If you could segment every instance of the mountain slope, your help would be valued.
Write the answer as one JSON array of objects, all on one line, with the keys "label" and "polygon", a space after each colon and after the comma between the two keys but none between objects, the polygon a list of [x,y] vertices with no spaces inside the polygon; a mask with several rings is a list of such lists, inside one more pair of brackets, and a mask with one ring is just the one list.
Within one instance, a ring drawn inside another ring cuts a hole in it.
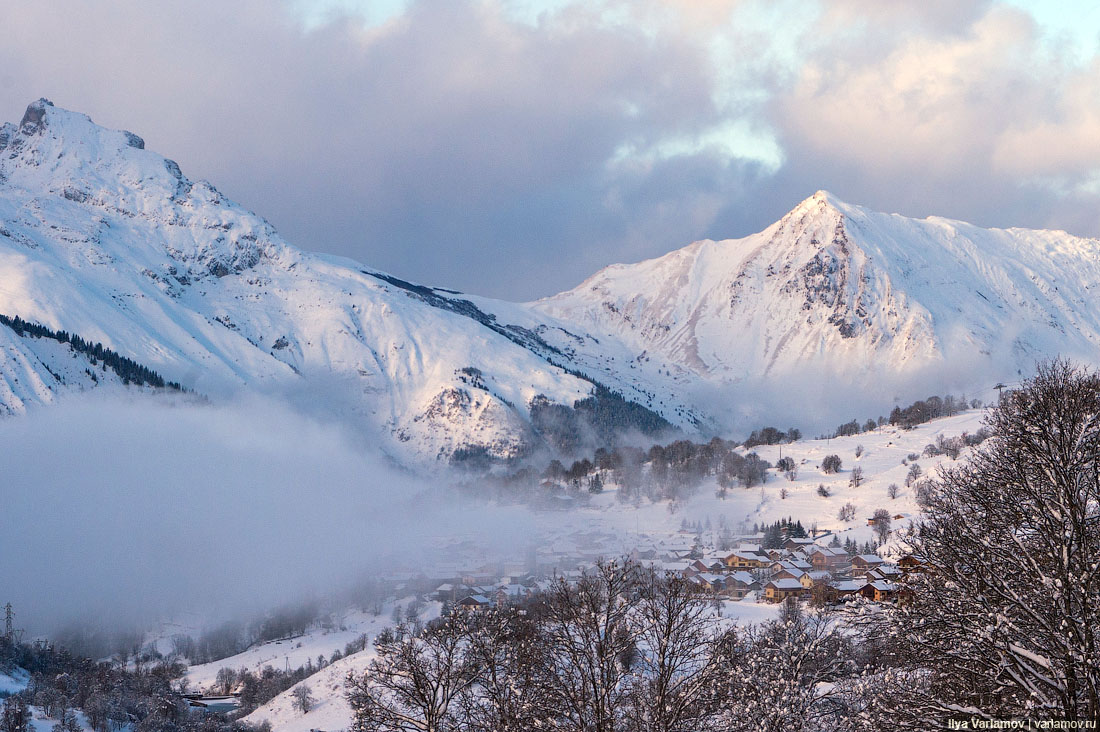
[{"label": "mountain slope", "polygon": [[1059,353],[1094,360],[1100,350],[1100,242],[1055,231],[989,230],[937,217],[921,220],[872,212],[819,191],[766,230],[739,240],[701,241],[651,261],[605,268],[573,290],[532,304],[536,309],[601,337],[611,335],[626,342],[633,351],[649,353],[682,380],[700,379],[725,383],[746,379],[813,379],[823,387],[835,380],[860,383],[936,370],[969,370],[976,384],[1032,370],[1035,360]]},{"label": "mountain slope", "polygon": [[[569,367],[568,358],[533,332],[499,321],[456,293],[417,286],[342,259],[304,253],[285,243],[267,222],[224,198],[211,184],[189,180],[174,162],[147,150],[135,134],[100,128],[85,117],[41,100],[31,105],[20,124],[0,129],[0,311],[98,341],[187,387],[216,396],[244,388],[288,394],[315,409],[347,418],[403,461],[449,458],[458,448],[472,448],[494,458],[510,458],[538,448],[543,440],[532,427],[528,406],[539,395],[567,408],[592,394],[596,385]],[[41,402],[40,389],[27,391],[19,399]]]}]

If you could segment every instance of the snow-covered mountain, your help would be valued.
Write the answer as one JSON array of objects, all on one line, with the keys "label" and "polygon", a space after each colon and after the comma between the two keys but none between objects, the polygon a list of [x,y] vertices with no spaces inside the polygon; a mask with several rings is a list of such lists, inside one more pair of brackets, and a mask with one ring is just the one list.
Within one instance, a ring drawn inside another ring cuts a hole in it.
[{"label": "snow-covered mountain", "polygon": [[[98,127],[90,119],[42,100],[31,104],[20,124],[0,127],[0,312],[100,343],[187,387],[216,397],[244,388],[296,394],[363,427],[399,459],[449,458],[459,447],[501,458],[520,454],[541,444],[528,407],[534,400],[566,408],[592,395],[596,385],[582,377],[566,352],[539,335],[560,326],[547,317],[534,321],[523,308],[481,300],[500,313],[516,311],[531,329],[508,323],[455,292],[414,285],[343,259],[301,252],[284,241],[266,221],[226,199],[209,183],[187,179],[176,163],[146,149],[138,135]],[[53,399],[55,390],[92,385],[82,372],[54,377],[56,359],[38,354],[46,345],[0,329],[0,404],[10,412]]]},{"label": "snow-covered mountain", "polygon": [[[795,383],[825,393],[840,380],[855,387],[922,374],[937,389],[984,385],[1031,369],[1038,358],[1059,353],[1093,360],[1100,351],[1100,242],[1051,231],[988,230],[945,219],[916,220],[871,212],[818,192],[765,231],[739,240],[699,242],[655,260],[606,268],[572,291],[533,303],[513,304],[410,283],[345,259],[300,251],[283,240],[268,222],[225,198],[211,184],[187,178],[176,163],[146,149],[138,135],[98,127],[87,117],[40,100],[30,105],[21,123],[0,126],[0,312],[98,343],[184,387],[217,398],[244,389],[280,394],[350,422],[402,462],[445,461],[455,456],[506,458],[620,427],[652,432],[672,426],[695,434],[727,423],[728,402],[716,397],[733,385],[766,382],[780,393]],[[0,411],[17,413],[67,392],[121,379],[95,371],[98,361],[58,340],[32,338],[0,325]],[[899,398],[926,396],[914,387]]]},{"label": "snow-covered mountain", "polygon": [[762,232],[738,240],[700,241],[670,254],[637,264],[609,266],[572,290],[533,304],[539,311],[573,323],[576,329],[625,342],[628,351],[647,354],[665,371],[685,382],[700,380],[729,383],[744,379],[768,380],[780,386],[794,379],[809,380],[822,389],[839,382],[865,385],[881,379],[903,379],[908,375],[952,372],[955,384],[974,388],[1032,371],[1037,360],[1059,354],[1095,361],[1100,351],[1100,241],[1052,231],[986,229],[943,218],[914,219],[869,211],[820,190]]}]

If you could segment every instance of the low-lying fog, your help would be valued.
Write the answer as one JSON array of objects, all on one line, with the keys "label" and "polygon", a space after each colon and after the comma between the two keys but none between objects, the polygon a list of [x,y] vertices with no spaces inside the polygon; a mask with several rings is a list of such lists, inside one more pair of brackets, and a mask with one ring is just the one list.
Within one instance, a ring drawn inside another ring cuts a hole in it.
[{"label": "low-lying fog", "polygon": [[112,393],[72,398],[24,417],[0,420],[0,603],[13,602],[21,625],[33,635],[78,622],[120,627],[195,611],[212,620],[232,614],[249,614],[344,586],[400,556],[437,550],[447,536],[476,532],[504,549],[523,547],[531,536],[531,516],[521,509],[476,507],[392,467],[377,450],[351,441],[350,433],[301,415],[272,401],[254,399],[213,406],[184,399],[125,397]]}]

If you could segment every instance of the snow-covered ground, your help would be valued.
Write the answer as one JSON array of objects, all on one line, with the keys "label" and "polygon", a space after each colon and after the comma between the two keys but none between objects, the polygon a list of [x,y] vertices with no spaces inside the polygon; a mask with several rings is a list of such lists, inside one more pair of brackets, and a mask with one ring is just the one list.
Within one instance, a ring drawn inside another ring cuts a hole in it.
[{"label": "snow-covered ground", "polygon": [[388,611],[392,610],[392,604],[388,604],[383,614],[376,616],[360,611],[351,611],[338,620],[334,629],[313,628],[303,635],[288,639],[259,644],[237,655],[189,668],[186,676],[190,689],[212,693],[218,671],[226,667],[236,670],[244,669],[254,673],[260,672],[267,665],[281,670],[285,668],[296,669],[310,662],[316,663],[318,656],[324,656],[326,663],[337,649],[343,654],[345,646],[365,634],[372,639],[385,627],[394,624]]},{"label": "snow-covered ground", "polygon": [[29,681],[29,674],[21,668],[17,668],[10,673],[4,673],[0,672],[0,696],[6,696],[21,691],[26,688]]},{"label": "snow-covered ground", "polygon": [[[281,732],[309,732],[313,730],[345,730],[351,723],[351,710],[345,699],[345,681],[348,673],[360,673],[366,669],[375,655],[374,645],[368,645],[365,650],[345,657],[328,666],[281,694],[246,717],[245,721],[251,723],[270,722],[274,730]],[[388,614],[378,616],[364,617],[356,627],[372,639],[385,627],[393,624]],[[314,702],[310,711],[304,714],[294,707],[293,692],[298,686],[308,686]],[[440,602],[431,602],[424,605],[419,616],[422,621],[426,622],[438,617],[441,609]],[[317,649],[325,643],[312,642]]]},{"label": "snow-covered ground", "polygon": [[[32,717],[28,732],[52,732],[58,723],[57,719],[47,717],[39,707],[31,707]],[[83,712],[79,711],[75,711],[76,719],[80,726],[81,732],[93,732],[92,728]]]}]

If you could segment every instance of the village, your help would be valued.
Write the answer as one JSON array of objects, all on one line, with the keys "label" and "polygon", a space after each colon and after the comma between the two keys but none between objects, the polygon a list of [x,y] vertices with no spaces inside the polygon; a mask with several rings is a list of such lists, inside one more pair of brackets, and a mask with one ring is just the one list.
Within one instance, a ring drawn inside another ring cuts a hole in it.
[{"label": "village", "polygon": [[600,561],[627,560],[654,571],[679,575],[697,587],[700,594],[717,602],[779,603],[791,598],[818,606],[833,605],[861,598],[873,602],[896,602],[900,597],[899,578],[920,568],[920,562],[913,554],[901,552],[891,562],[876,553],[848,553],[832,531],[817,531],[815,536],[782,538],[780,546],[764,548],[765,534],[761,532],[734,536],[732,550],[704,545],[689,532],[658,539],[645,546],[616,553],[602,551],[612,537],[609,533],[576,531],[570,538],[589,548],[553,555],[551,564],[538,561],[545,555],[531,551],[525,563],[486,564],[473,571],[454,570],[454,576],[430,578],[424,573],[394,575],[390,578],[397,594],[415,594],[420,600],[440,602],[443,613],[452,608],[463,611],[476,612],[519,602],[561,580],[573,583]]}]

